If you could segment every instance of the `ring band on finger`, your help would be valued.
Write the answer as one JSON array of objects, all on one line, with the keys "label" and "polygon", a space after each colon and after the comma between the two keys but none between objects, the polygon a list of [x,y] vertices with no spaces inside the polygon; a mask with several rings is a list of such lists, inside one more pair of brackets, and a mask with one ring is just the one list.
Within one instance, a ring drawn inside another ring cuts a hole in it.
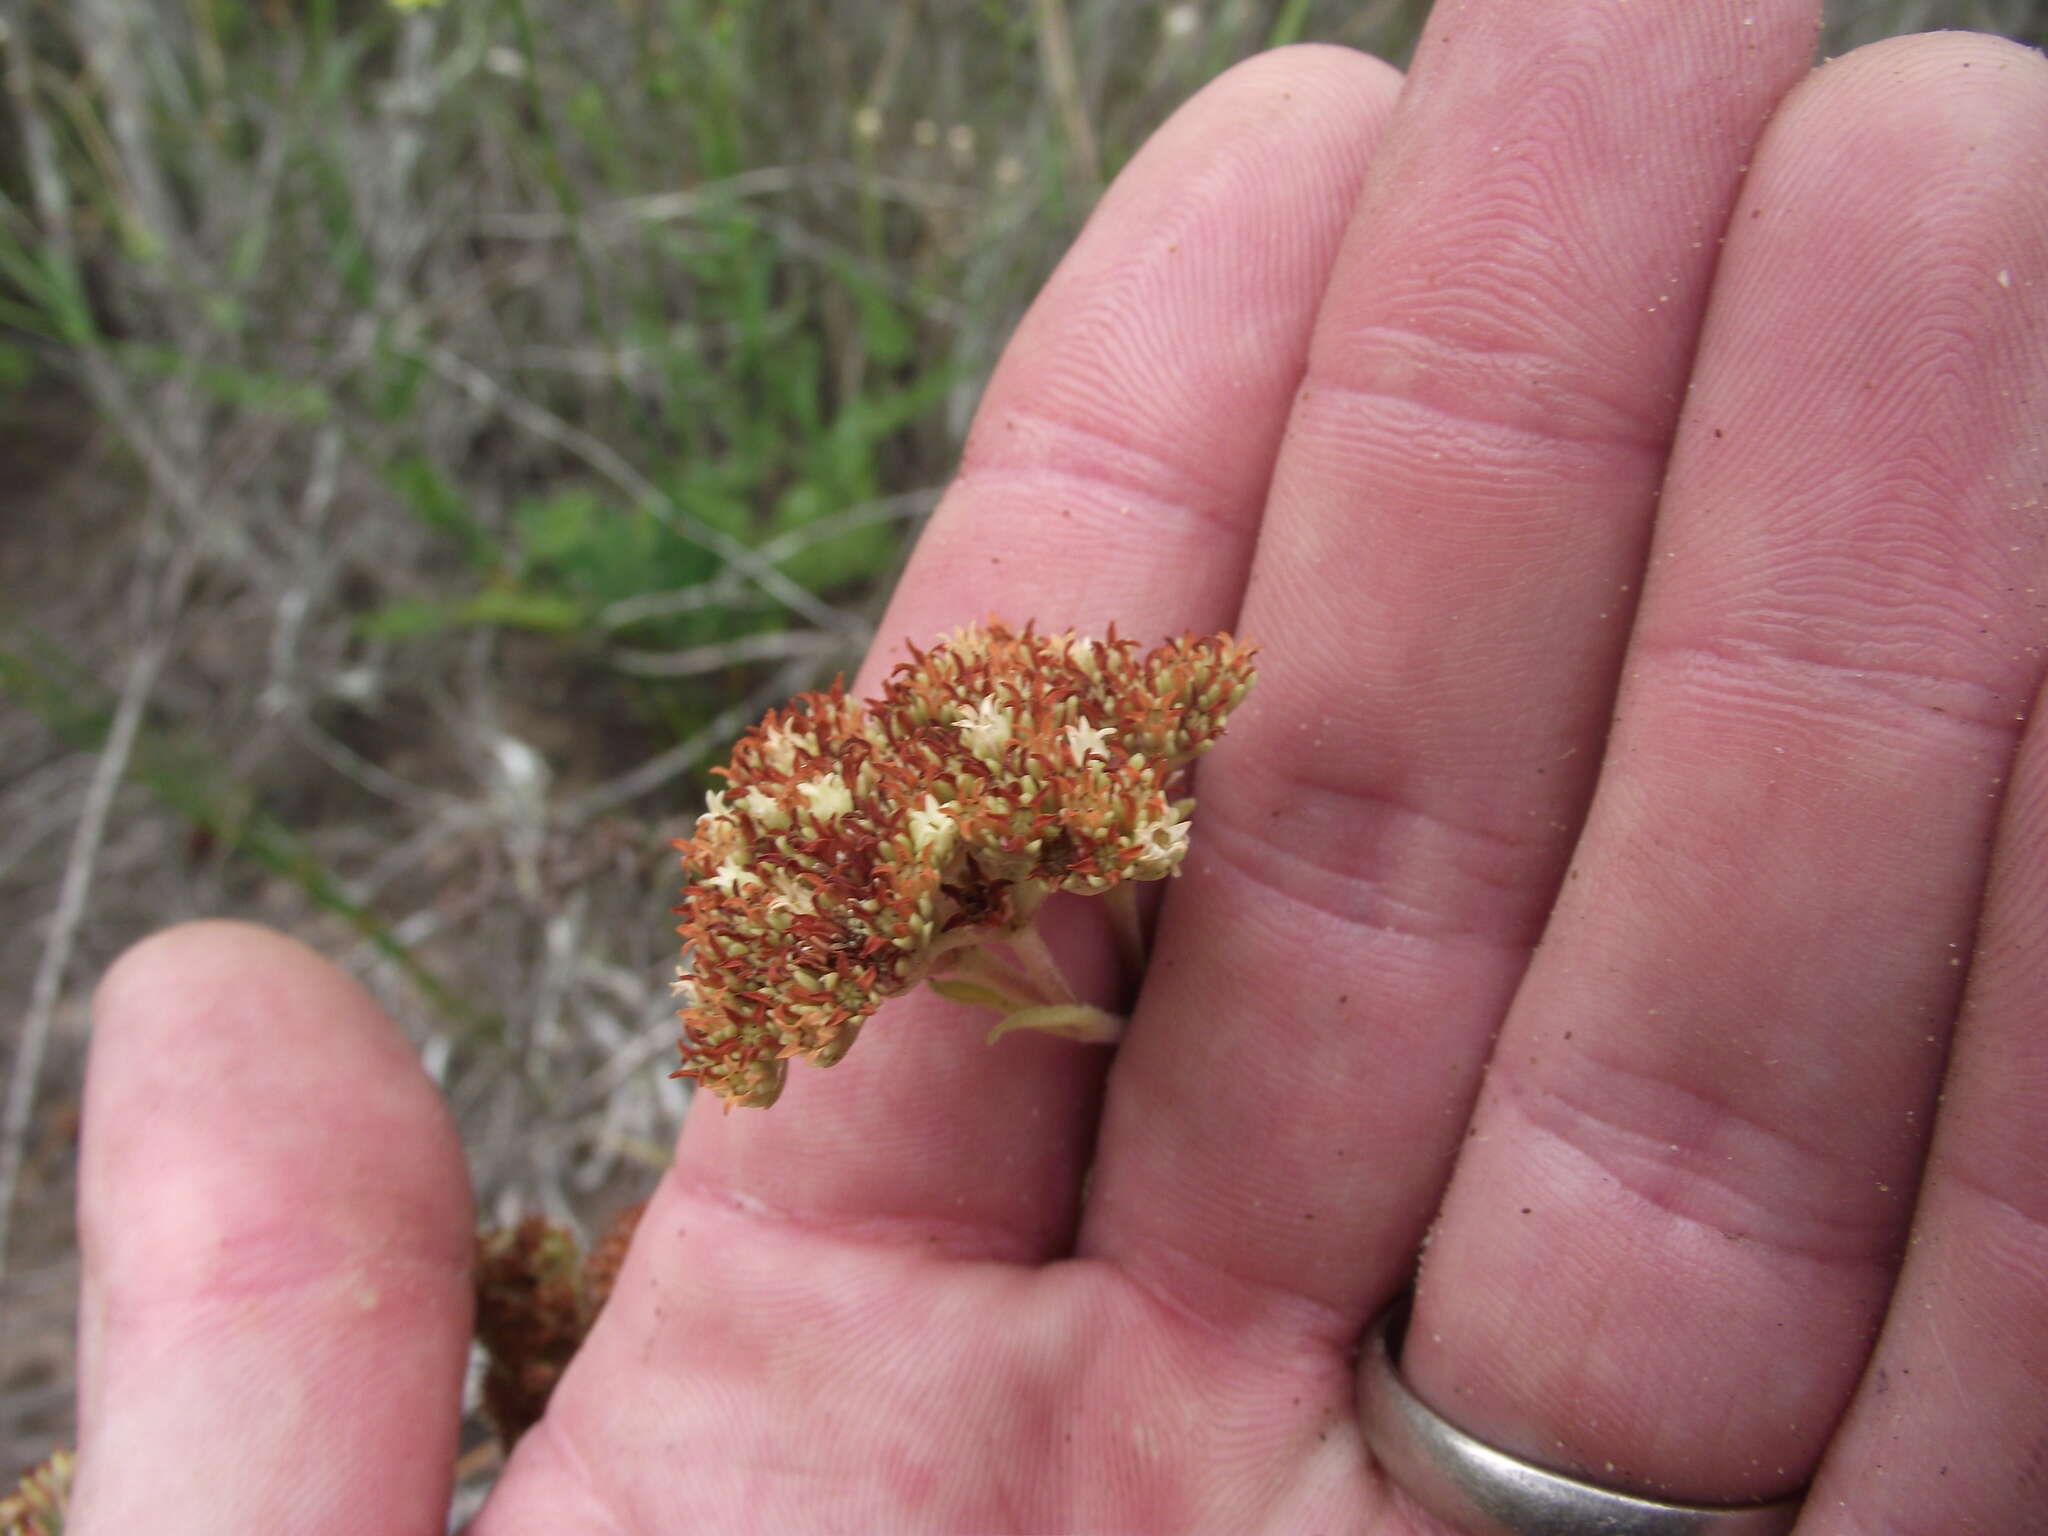
[{"label": "ring band on finger", "polygon": [[1512,1456],[1467,1434],[1422,1402],[1401,1378],[1397,1355],[1409,1316],[1406,1297],[1378,1318],[1369,1330],[1360,1372],[1359,1405],[1368,1448],[1387,1477],[1417,1505],[1465,1536],[1783,1536],[1796,1522],[1804,1492],[1764,1504],[1717,1506],[1669,1503],[1590,1483]]}]

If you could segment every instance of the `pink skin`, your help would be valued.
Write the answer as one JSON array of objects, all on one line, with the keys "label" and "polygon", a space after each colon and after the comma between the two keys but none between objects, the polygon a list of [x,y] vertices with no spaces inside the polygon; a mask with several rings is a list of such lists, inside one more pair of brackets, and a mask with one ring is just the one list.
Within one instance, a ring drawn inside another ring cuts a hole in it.
[{"label": "pink skin", "polygon": [[[1129,1039],[1112,1054],[1035,1038],[984,1048],[974,1017],[928,998],[891,1005],[840,1068],[796,1071],[772,1112],[693,1113],[602,1323],[477,1524],[474,1536],[831,1530],[1442,1531],[1378,1477],[1353,1419],[1350,1352],[1367,1319],[1408,1281],[1434,1218],[1406,1367],[1421,1392],[1473,1429],[1534,1456],[1699,1500],[1746,1499],[1818,1479],[1800,1536],[2025,1529],[2048,1464],[2048,730],[2026,725],[2048,649],[2048,63],[1985,38],[1899,40],[1805,74],[1812,3],[1445,0],[1403,92],[1385,67],[1330,49],[1285,50],[1232,72],[1183,111],[1126,172],[1008,350],[961,468],[882,629],[916,639],[988,611],[1139,636],[1230,626],[1263,644],[1261,685],[1204,773],[1191,868],[1169,893]],[[78,1532],[438,1531],[463,1342],[467,1199],[448,1127],[392,1028],[323,962],[280,939],[219,924],[161,935],[120,962],[102,990],[85,1134],[86,1348]]]}]

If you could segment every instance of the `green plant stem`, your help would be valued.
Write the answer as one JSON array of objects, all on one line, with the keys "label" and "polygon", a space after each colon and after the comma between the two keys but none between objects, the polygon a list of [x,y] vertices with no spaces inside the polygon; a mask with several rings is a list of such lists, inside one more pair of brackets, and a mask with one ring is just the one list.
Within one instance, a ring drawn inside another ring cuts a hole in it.
[{"label": "green plant stem", "polygon": [[986,943],[959,949],[939,973],[929,979],[933,989],[954,1000],[994,1008],[1005,1013],[1022,1009],[1071,1003],[1077,1000],[1061,976],[1055,988],[1049,991],[1041,980],[1016,967],[1005,964]]},{"label": "green plant stem", "polygon": [[1088,1043],[1113,1043],[1121,1038],[1126,1021],[1122,1016],[1080,1001],[1036,927],[1029,926],[1002,939],[957,951],[944,971],[927,980],[932,990],[953,1001],[989,1008],[1003,1015],[987,1036],[991,1043],[1016,1030],[1030,1029]]},{"label": "green plant stem", "polygon": [[1075,1005],[1080,1001],[1037,927],[1033,925],[1007,936],[997,947],[1010,959],[1016,962],[1018,971],[1028,984],[1038,1003],[1050,1005]]},{"label": "green plant stem", "polygon": [[1114,1044],[1122,1038],[1127,1022],[1124,1017],[1086,1004],[1071,1004],[1017,1010],[1008,1014],[990,1030],[987,1039],[991,1044],[1012,1031],[1026,1029],[1053,1034],[1083,1043]]}]

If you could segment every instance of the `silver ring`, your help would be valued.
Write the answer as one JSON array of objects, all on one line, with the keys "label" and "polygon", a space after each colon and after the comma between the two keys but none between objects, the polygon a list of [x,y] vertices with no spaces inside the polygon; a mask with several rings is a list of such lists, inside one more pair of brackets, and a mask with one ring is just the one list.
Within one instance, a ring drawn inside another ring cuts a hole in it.
[{"label": "silver ring", "polygon": [[1368,1447],[1392,1483],[1423,1509],[1466,1536],[1781,1536],[1795,1524],[1804,1492],[1764,1505],[1704,1506],[1667,1503],[1608,1489],[1523,1461],[1467,1435],[1420,1402],[1401,1377],[1396,1358],[1408,1316],[1405,1299],[1376,1320],[1370,1330],[1360,1380],[1361,1419]]}]

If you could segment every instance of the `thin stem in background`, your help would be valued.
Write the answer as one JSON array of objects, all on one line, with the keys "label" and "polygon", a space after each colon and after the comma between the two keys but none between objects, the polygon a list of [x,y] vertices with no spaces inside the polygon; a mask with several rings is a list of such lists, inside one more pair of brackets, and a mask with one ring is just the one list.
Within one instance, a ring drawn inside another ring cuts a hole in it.
[{"label": "thin stem in background", "polygon": [[1069,176],[1079,207],[1088,207],[1101,186],[1102,162],[1098,142],[1083,96],[1065,0],[1034,0],[1041,63],[1067,144]]},{"label": "thin stem in background", "polygon": [[175,639],[177,617],[182,610],[197,561],[197,541],[180,541],[165,571],[148,620],[146,637],[132,658],[109,733],[90,780],[31,991],[0,1120],[0,1275],[4,1277],[12,1212],[49,1033],[80,921],[83,917],[109,812],[133,751],[143,714]]}]

